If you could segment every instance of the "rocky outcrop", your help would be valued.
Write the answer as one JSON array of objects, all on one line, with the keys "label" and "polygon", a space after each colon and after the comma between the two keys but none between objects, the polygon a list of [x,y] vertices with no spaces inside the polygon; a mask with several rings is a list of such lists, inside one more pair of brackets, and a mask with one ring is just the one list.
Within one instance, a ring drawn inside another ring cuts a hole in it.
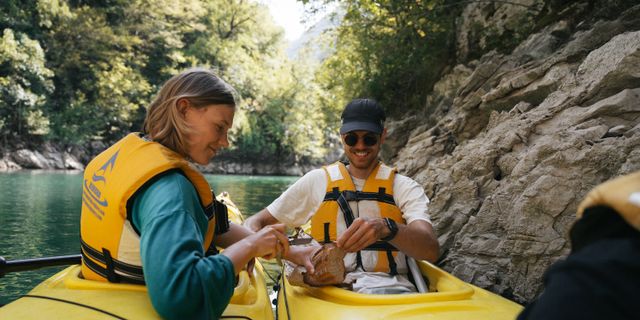
[{"label": "rocky outcrop", "polygon": [[545,5],[544,1],[534,0],[521,0],[508,3],[487,1],[473,1],[465,7],[462,13],[463,18],[458,25],[456,41],[456,54],[459,61],[465,61],[480,52],[487,51],[493,48],[508,49],[518,44],[521,36],[534,27],[536,15],[540,13]]},{"label": "rocky outcrop", "polygon": [[427,100],[424,122],[415,121],[408,127],[401,121],[391,122],[389,142],[393,141],[385,152],[402,173],[410,175],[423,185],[431,201],[430,210],[443,252],[440,264],[458,277],[521,302],[530,301],[541,292],[543,273],[550,264],[566,255],[570,248],[567,232],[575,218],[577,205],[587,192],[602,181],[640,169],[640,30],[640,5],[618,14],[619,19],[589,23],[578,20],[559,20],[529,36],[509,54],[492,51],[475,60],[456,66],[437,83]]},{"label": "rocky outcrop", "polygon": [[69,151],[62,151],[48,143],[44,143],[38,150],[34,150],[23,148],[10,152],[6,152],[5,156],[0,161],[0,170],[38,169],[49,170],[83,170],[84,166],[75,154]]}]

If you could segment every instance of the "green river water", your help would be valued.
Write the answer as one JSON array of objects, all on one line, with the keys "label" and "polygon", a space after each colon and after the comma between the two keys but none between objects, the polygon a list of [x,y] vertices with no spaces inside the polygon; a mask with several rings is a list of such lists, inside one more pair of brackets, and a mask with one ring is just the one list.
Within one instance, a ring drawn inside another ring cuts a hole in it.
[{"label": "green river water", "polygon": [[[71,254],[79,254],[79,219],[81,203],[81,186],[82,176],[80,172],[24,171],[0,174],[0,255],[8,260]],[[206,175],[207,179],[216,193],[227,190],[244,215],[252,214],[265,207],[292,183],[296,181],[296,177],[219,175]],[[0,305],[6,304],[24,294],[40,282],[63,268],[57,267],[41,270],[8,274],[0,280]]]}]

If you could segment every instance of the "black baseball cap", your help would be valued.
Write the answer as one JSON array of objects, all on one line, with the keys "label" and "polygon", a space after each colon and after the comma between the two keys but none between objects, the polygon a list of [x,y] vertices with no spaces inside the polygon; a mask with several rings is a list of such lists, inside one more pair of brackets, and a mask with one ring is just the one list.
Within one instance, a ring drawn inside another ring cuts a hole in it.
[{"label": "black baseball cap", "polygon": [[360,130],[372,132],[379,134],[383,133],[384,126],[384,122],[386,118],[385,113],[381,105],[376,101],[372,99],[354,99],[345,108],[341,117],[342,121],[342,125],[340,129],[340,134],[344,134],[352,131],[356,131]]}]

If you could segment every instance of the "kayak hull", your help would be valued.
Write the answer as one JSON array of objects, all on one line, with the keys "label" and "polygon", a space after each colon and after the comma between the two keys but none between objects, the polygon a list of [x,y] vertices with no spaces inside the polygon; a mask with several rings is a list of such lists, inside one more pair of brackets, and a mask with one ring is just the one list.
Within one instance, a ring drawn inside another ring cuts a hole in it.
[{"label": "kayak hull", "polygon": [[487,319],[496,320],[506,319],[513,320],[522,311],[522,306],[509,300],[467,283],[425,261],[418,262],[418,264],[424,276],[429,279],[429,293],[401,294],[361,294],[335,287],[307,288],[290,285],[284,277],[280,284],[281,288],[278,294],[278,304],[277,309],[278,319],[303,319],[307,320],[322,319],[392,319],[477,320]]}]

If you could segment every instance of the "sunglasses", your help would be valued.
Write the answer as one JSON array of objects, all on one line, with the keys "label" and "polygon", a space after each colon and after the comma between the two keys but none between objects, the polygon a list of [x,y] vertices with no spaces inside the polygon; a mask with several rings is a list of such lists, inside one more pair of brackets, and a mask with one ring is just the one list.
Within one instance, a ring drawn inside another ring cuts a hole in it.
[{"label": "sunglasses", "polygon": [[[372,134],[367,134],[363,136],[362,137],[362,138],[364,145],[369,147],[372,146],[376,145],[378,142],[378,135]],[[356,145],[358,143],[359,137],[354,133],[349,133],[344,136],[344,141],[347,145],[352,147]]]}]

